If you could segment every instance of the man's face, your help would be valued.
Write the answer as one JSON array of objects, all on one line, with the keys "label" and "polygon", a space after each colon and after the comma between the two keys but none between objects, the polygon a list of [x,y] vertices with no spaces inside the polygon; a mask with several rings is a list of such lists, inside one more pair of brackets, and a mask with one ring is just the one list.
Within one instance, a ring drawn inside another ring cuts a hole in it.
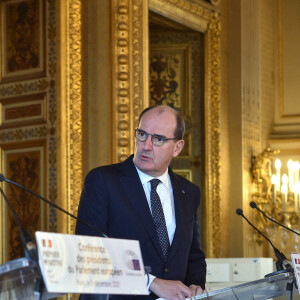
[{"label": "man's face", "polygon": [[[152,143],[150,135],[149,135],[146,140],[142,142],[136,139],[135,147],[134,162],[138,169],[147,174],[154,177],[158,177],[165,173],[173,157],[178,156],[182,149],[184,144],[183,140],[176,141],[172,140],[165,141],[165,143],[161,146],[156,146]],[[171,109],[167,108],[159,112],[159,108],[153,108],[145,113],[140,121],[139,128],[149,134],[156,134],[169,138],[174,138],[174,134],[176,126],[176,117],[174,113]]]}]

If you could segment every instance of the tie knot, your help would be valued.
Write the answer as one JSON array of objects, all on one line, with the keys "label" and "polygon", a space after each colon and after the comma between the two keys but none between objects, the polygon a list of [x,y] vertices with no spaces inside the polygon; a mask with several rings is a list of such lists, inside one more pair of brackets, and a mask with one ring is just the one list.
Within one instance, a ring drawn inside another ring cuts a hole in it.
[{"label": "tie knot", "polygon": [[151,189],[157,190],[156,189],[158,185],[161,181],[160,180],[155,178],[156,179],[152,179],[150,182],[151,186]]}]

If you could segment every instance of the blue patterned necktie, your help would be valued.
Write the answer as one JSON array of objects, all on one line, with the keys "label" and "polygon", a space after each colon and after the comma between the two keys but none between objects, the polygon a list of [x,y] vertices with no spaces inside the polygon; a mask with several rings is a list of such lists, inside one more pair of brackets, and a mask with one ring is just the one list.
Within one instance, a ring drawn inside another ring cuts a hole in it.
[{"label": "blue patterned necktie", "polygon": [[157,192],[156,189],[158,185],[158,184],[162,182],[158,179],[153,179],[150,181],[151,185],[150,200],[151,203],[152,215],[156,228],[156,229],[160,244],[165,260],[166,261],[170,247],[170,244],[167,230],[165,218],[162,206],[161,201]]}]

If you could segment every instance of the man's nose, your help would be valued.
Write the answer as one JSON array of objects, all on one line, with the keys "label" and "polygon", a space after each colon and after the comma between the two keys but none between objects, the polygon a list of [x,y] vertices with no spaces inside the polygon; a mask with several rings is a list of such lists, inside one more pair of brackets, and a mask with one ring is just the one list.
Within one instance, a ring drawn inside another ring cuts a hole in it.
[{"label": "man's nose", "polygon": [[147,138],[144,142],[144,148],[147,150],[151,149],[150,150],[153,148],[153,144],[151,138],[151,137],[149,134]]}]

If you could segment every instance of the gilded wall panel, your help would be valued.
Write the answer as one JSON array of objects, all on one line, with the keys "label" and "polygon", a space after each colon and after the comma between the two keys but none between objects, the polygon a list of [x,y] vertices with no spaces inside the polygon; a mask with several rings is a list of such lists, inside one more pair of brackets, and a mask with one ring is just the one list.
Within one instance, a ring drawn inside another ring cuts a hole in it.
[{"label": "gilded wall panel", "polygon": [[2,60],[1,69],[1,82],[13,82],[19,80],[24,80],[30,78],[35,78],[42,77],[45,73],[45,2],[42,0],[33,0],[15,1],[9,0],[7,1],[1,1],[1,18],[2,22],[1,31],[2,40],[1,47]]},{"label": "gilded wall panel", "polygon": [[[1,152],[2,161],[1,168],[6,177],[13,181],[18,183],[40,195],[44,194],[46,187],[46,182],[45,141],[38,141],[33,143],[11,144],[1,147]],[[35,231],[40,230],[44,230],[47,226],[47,221],[44,208],[45,204],[38,199],[22,189],[11,184],[5,184],[4,191],[8,200],[16,214],[19,218],[23,226],[34,236]],[[20,236],[19,227],[14,217],[6,205],[3,206],[4,224],[5,231],[1,233],[5,236],[6,252],[6,260],[12,260],[24,256]],[[23,148],[27,146],[29,148]]]},{"label": "gilded wall panel", "polygon": [[[56,94],[56,13],[55,0],[36,0],[12,1],[1,1],[1,15],[5,14],[5,10],[10,10],[6,25],[1,27],[2,33],[10,32],[13,36],[18,38],[13,46],[12,36],[1,40],[1,52],[2,56],[1,69],[0,97],[1,109],[0,141],[1,149],[1,172],[4,176],[17,182],[45,197],[56,204],[57,198],[57,151],[56,128],[57,115]],[[47,230],[55,232],[57,228],[57,219],[55,210],[21,191],[3,184],[8,198],[13,199],[12,203],[23,223],[32,233],[36,230]],[[0,217],[2,221],[2,230],[0,234],[0,263],[13,258],[23,256],[19,242],[15,238],[17,234],[15,225],[7,211],[7,207],[1,197],[0,204]],[[24,53],[29,50],[28,59],[25,64],[12,66],[7,64],[8,56],[2,51],[9,49],[20,51],[21,47],[20,41],[26,39]],[[23,16],[25,26],[21,30],[16,26]],[[9,234],[10,230],[16,234],[10,239]],[[24,7],[24,15],[20,13]],[[26,42],[30,41],[30,45]]]},{"label": "gilded wall panel", "polygon": [[36,94],[27,96],[12,98],[5,99],[0,99],[0,109],[1,113],[0,124],[0,128],[7,128],[20,127],[28,125],[39,124],[45,124],[47,121],[47,109],[46,102],[47,100],[45,92],[41,94]]}]

